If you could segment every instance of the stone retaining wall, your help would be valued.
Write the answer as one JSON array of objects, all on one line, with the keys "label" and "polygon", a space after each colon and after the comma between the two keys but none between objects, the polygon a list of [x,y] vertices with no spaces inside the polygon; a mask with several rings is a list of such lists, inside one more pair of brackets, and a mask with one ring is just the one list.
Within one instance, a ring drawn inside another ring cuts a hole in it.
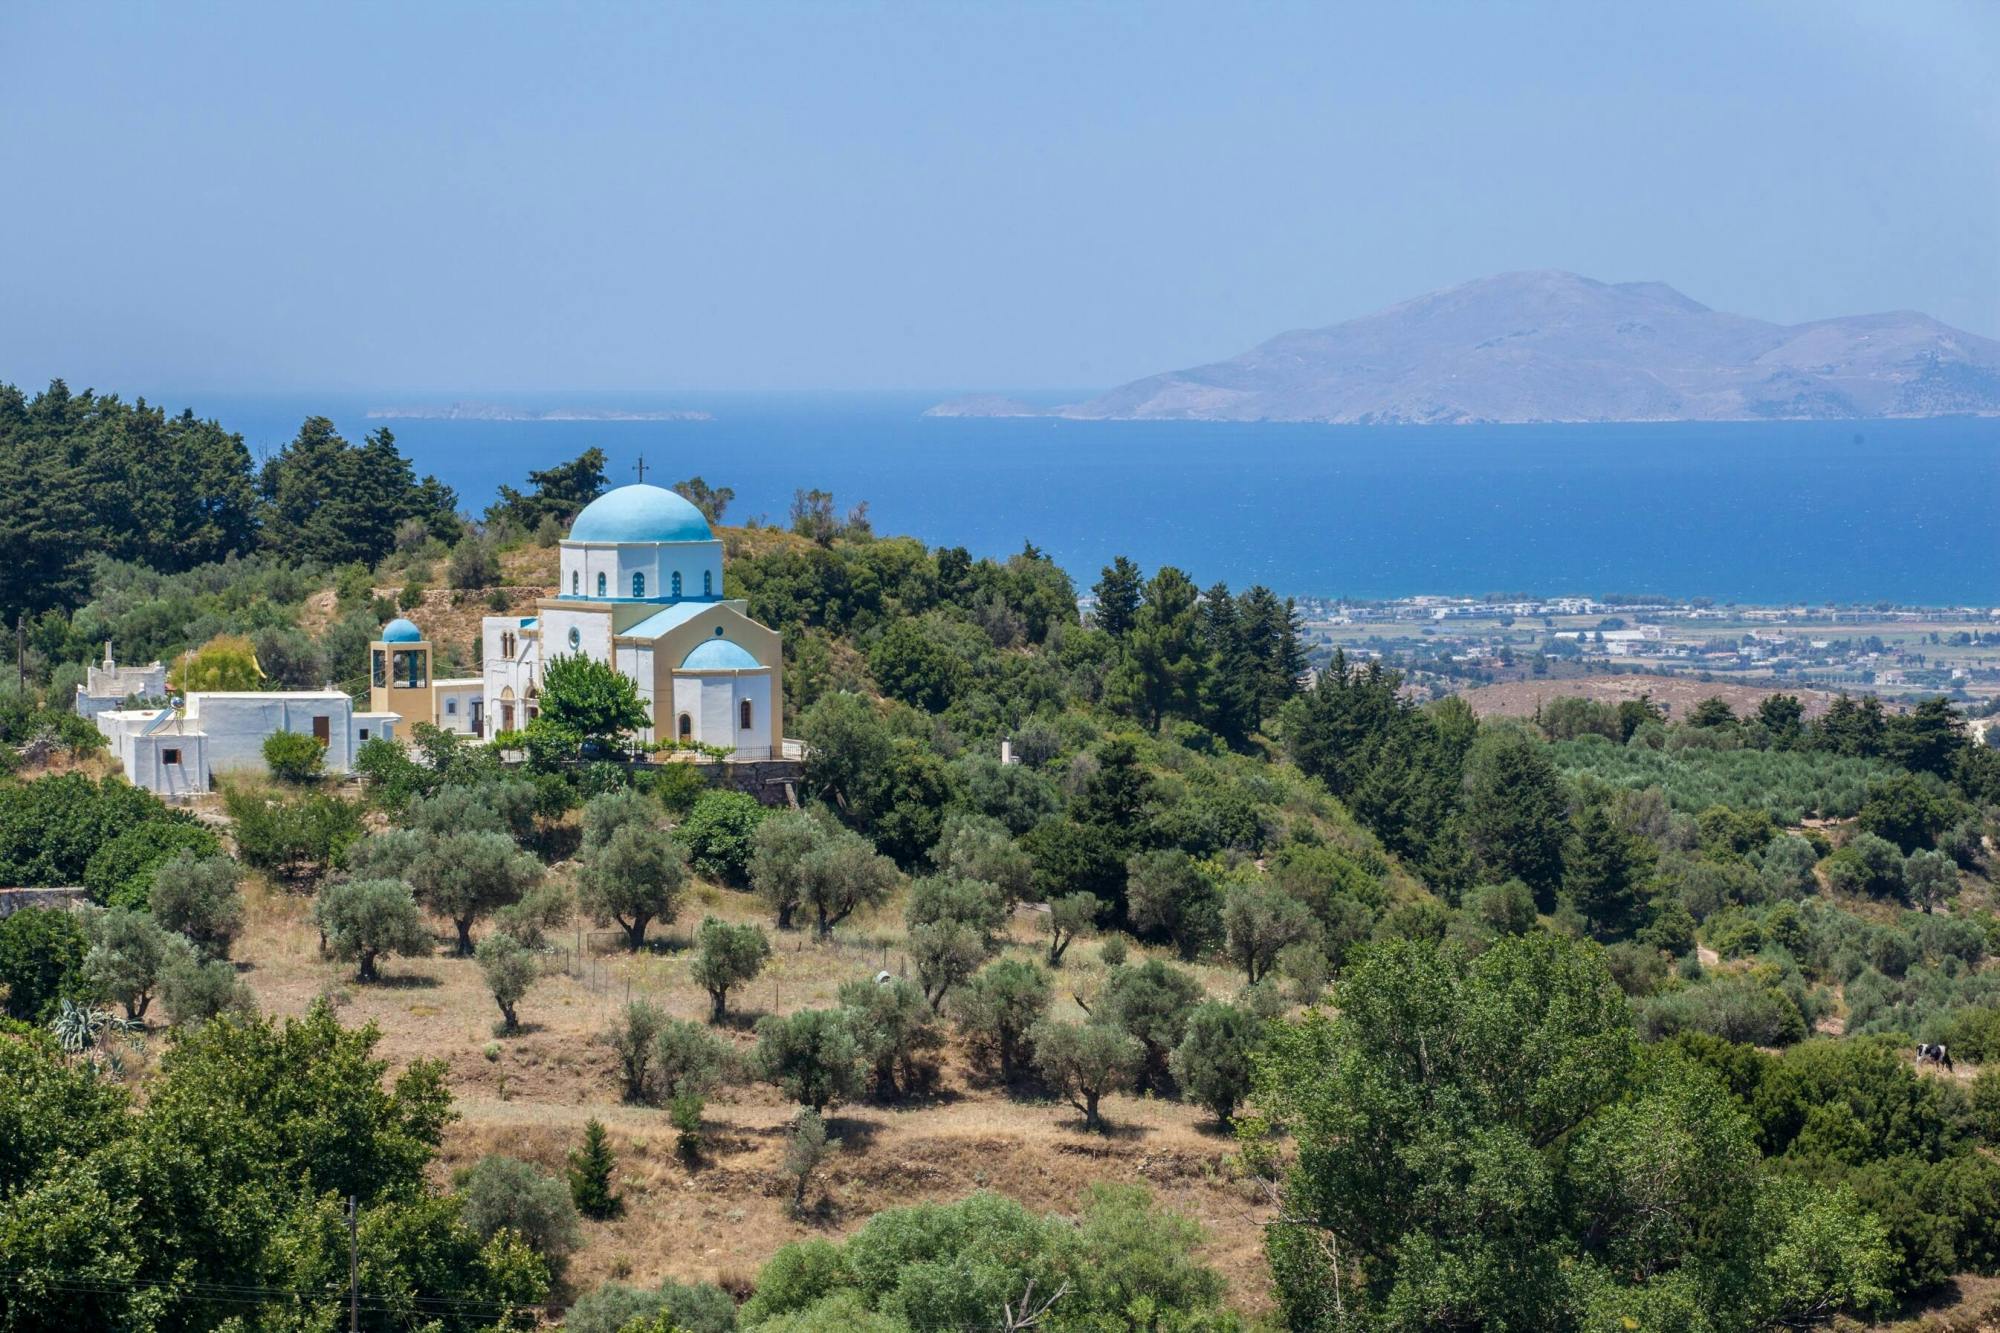
[{"label": "stone retaining wall", "polygon": [[61,908],[72,911],[79,910],[88,903],[87,892],[83,887],[56,887],[52,888],[0,888],[0,919],[4,919],[16,911],[29,908]]}]

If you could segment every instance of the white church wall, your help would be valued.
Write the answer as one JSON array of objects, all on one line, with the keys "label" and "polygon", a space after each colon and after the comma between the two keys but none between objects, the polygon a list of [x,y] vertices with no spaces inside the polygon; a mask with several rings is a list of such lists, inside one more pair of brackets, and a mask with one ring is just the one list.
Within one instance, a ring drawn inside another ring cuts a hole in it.
[{"label": "white church wall", "polygon": [[[568,655],[579,652],[597,661],[609,663],[611,659],[612,620],[608,612],[601,611],[547,607],[541,617],[541,640],[545,657]],[[577,633],[576,644],[572,644],[570,635],[573,628]]]},{"label": "white church wall", "polygon": [[[771,676],[767,673],[746,673],[733,677],[733,703],[730,722],[735,748],[754,757],[768,756],[772,745],[770,695]],[[746,730],[741,725],[741,708],[746,701],[751,705],[751,727]]]}]

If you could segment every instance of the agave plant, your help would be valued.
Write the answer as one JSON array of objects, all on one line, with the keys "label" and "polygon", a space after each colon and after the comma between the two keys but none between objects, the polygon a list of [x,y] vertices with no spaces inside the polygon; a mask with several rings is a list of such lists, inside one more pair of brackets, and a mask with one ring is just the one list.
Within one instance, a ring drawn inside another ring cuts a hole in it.
[{"label": "agave plant", "polygon": [[115,1014],[109,1010],[63,998],[50,1027],[65,1053],[101,1072],[119,1076],[124,1070],[120,1047],[143,1047],[143,1025]]}]

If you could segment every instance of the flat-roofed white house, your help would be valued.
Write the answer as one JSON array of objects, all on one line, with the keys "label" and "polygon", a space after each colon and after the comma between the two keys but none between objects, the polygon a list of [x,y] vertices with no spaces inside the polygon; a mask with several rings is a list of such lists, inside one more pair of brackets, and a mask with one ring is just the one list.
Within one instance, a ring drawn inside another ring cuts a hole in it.
[{"label": "flat-roofed white house", "polygon": [[521,729],[537,714],[543,669],[550,660],[579,653],[609,665],[633,681],[650,719],[641,740],[676,740],[720,747],[739,760],[774,758],[781,753],[782,658],[780,634],[747,616],[747,602],[723,597],[723,551],[701,511],[677,492],[640,483],[612,490],[583,508],[560,547],[557,595],[539,600],[533,617],[491,616],[482,619],[483,719],[496,732]]},{"label": "flat-roofed white house", "polygon": [[190,692],[181,708],[109,709],[93,717],[131,783],[162,796],[190,796],[210,790],[217,774],[266,771],[261,747],[268,737],[282,730],[312,736],[325,748],[325,771],[334,774],[350,773],[360,745],[373,738],[395,739],[399,718],[393,713],[358,712],[347,694],[331,689],[319,691]]}]

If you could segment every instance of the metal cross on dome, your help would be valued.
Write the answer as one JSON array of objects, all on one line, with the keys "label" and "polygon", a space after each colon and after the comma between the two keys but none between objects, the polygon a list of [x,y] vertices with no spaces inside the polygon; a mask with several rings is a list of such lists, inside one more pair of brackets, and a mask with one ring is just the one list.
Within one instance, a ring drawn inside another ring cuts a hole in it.
[{"label": "metal cross on dome", "polygon": [[642,452],[638,457],[635,467],[638,475],[638,481],[643,485],[645,471],[646,467]]}]

